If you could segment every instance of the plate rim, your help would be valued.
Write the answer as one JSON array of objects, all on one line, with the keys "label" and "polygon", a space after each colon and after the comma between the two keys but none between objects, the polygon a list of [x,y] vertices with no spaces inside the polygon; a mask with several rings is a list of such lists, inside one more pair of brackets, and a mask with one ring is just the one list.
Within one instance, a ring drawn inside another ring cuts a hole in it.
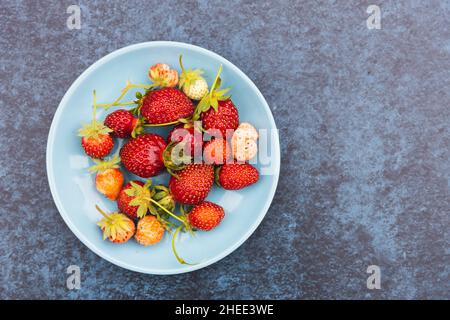
[{"label": "plate rim", "polygon": [[[278,130],[271,110],[266,100],[258,88],[248,76],[230,61],[218,54],[198,46],[186,43],[173,41],[150,41],[130,45],[117,49],[97,60],[81,73],[65,93],[58,106],[53,117],[47,139],[46,154],[46,171],[52,197],[60,215],[69,228],[81,242],[93,252],[102,258],[118,266],[135,272],[158,275],[172,275],[190,272],[204,268],[224,258],[233,252],[243,244],[254,232],[260,224],[266,215],[272,203],[279,182],[280,166],[280,144]],[[116,259],[108,253],[96,248],[71,221],[57,193],[52,158],[56,123],[58,123],[61,116],[63,107],[72,95],[74,91],[85,79],[89,75],[100,66],[118,56],[134,50],[146,47],[148,48],[162,46],[164,45],[185,48],[211,56],[231,68],[236,72],[251,86],[262,101],[263,107],[269,112],[269,120],[275,129],[274,139],[276,140],[274,154],[276,165],[274,177],[275,181],[268,193],[267,201],[260,213],[251,226],[235,243],[220,253],[207,260],[195,265],[181,268],[162,269],[154,268],[142,268]]]}]

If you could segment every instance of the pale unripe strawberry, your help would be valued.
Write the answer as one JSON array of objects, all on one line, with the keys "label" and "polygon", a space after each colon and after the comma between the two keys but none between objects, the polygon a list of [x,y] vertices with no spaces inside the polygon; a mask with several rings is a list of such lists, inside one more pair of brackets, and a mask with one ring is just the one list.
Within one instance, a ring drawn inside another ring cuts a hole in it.
[{"label": "pale unripe strawberry", "polygon": [[242,162],[243,161],[247,161],[255,157],[258,151],[257,144],[255,140],[242,140],[233,145],[233,152],[234,158],[238,161]]},{"label": "pale unripe strawberry", "polygon": [[233,155],[236,160],[241,161],[247,161],[251,159],[256,156],[258,148],[257,147],[258,132],[251,124],[247,123],[241,123],[234,133],[232,139],[232,145]]},{"label": "pale unripe strawberry", "polygon": [[182,57],[181,54],[179,60],[182,71],[180,77],[179,86],[188,97],[193,100],[201,100],[208,92],[208,85],[205,79],[202,77],[203,71],[199,69],[185,69],[182,62]]},{"label": "pale unripe strawberry", "polygon": [[185,85],[183,87],[183,91],[190,99],[195,100],[201,100],[208,92],[208,85],[205,79],[203,78],[199,78],[189,83],[191,84]]},{"label": "pale unripe strawberry", "polygon": [[149,70],[149,76],[152,81],[157,85],[163,87],[173,87],[177,85],[178,81],[178,75],[177,70],[171,69],[169,65],[162,63],[158,63],[151,66]]}]

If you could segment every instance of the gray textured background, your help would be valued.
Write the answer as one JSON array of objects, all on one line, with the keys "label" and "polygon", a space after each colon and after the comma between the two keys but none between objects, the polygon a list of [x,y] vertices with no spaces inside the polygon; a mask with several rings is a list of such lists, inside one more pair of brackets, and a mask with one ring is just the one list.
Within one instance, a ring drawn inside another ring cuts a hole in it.
[{"label": "gray textured background", "polygon": [[[2,0],[0,6],[0,73],[1,77],[0,116],[0,267],[0,298],[228,298],[449,298],[450,115],[450,3],[446,1],[277,1],[226,1],[214,3],[205,1],[163,2],[153,1],[27,1]],[[103,260],[87,249],[67,228],[53,204],[46,178],[45,151],[48,130],[58,103],[69,86],[82,71],[102,56],[126,45],[151,40],[173,40],[191,43],[217,52],[237,65],[255,82],[267,99],[281,132],[282,166],[278,190],[268,215],[252,237],[234,253],[212,266],[192,273],[168,277],[145,275],[123,270]],[[82,290],[67,291],[65,269],[71,264],[80,265],[82,272]],[[366,289],[366,267],[371,264],[380,265],[382,273],[382,290]],[[368,4],[380,4],[382,12],[382,30],[368,30],[366,26]],[[81,4],[82,30],[68,30],[66,8],[73,3]]]}]

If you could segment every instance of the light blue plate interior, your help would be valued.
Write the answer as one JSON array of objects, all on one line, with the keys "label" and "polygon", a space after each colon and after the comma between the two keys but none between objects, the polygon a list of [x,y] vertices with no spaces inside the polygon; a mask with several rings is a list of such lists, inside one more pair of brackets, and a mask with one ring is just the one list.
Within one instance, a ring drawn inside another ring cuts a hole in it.
[{"label": "light blue plate interior", "polygon": [[[280,160],[278,132],[268,134],[270,165],[260,161],[256,166],[263,174],[257,184],[239,191],[227,191],[214,187],[207,199],[225,207],[225,217],[222,223],[215,229],[209,232],[197,232],[195,238],[187,234],[181,234],[177,243],[179,254],[188,261],[198,263],[194,266],[180,265],[174,257],[171,250],[171,236],[167,233],[161,242],[154,246],[144,247],[132,240],[124,244],[118,245],[102,240],[101,233],[96,223],[101,217],[93,206],[97,204],[106,210],[117,211],[116,203],[108,200],[96,191],[93,178],[86,170],[93,163],[83,152],[77,132],[81,124],[91,121],[92,89],[97,91],[98,103],[111,102],[116,98],[128,79],[133,83],[148,83],[147,70],[153,63],[164,62],[179,70],[178,57],[182,53],[185,66],[205,69],[205,79],[211,84],[220,64],[223,64],[222,85],[232,87],[232,98],[239,111],[240,120],[249,122],[259,129],[277,129],[272,114],[263,96],[249,78],[234,65],[222,57],[207,50],[187,44],[172,42],[149,42],[130,46],[111,53],[90,66],[72,85],[63,98],[55,114],[49,134],[47,148],[47,168],[49,183],[54,200],[63,219],[80,240],[98,255],[117,265],[135,271],[154,274],[174,274],[192,271],[209,265],[231,253],[251,235],[266,214],[275,192],[278,180]],[[169,176],[165,173],[152,179],[156,183],[167,183]],[[148,129],[166,137],[170,128]],[[134,90],[125,97],[126,101],[134,99]],[[106,113],[99,109],[98,118],[103,119]]]}]

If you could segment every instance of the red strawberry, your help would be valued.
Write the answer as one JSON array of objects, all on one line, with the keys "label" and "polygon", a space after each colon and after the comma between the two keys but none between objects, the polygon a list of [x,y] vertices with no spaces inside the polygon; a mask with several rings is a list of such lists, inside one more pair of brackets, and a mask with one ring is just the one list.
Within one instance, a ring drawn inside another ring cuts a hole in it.
[{"label": "red strawberry", "polygon": [[[133,183],[143,188],[144,184],[144,183],[140,181],[136,180],[128,182],[126,185],[125,184],[121,190],[117,199],[117,203],[119,211],[125,214],[132,219],[137,219],[138,215],[137,214],[138,208],[139,210],[139,205],[134,205],[136,206],[130,205],[131,201],[137,197],[134,195],[129,195],[127,194],[127,190],[132,190],[133,188],[132,182]],[[150,196],[150,192],[148,192],[148,196]],[[143,216],[146,214],[142,215]]]},{"label": "red strawberry", "polygon": [[177,177],[172,176],[169,182],[169,189],[175,201],[184,204],[190,204],[192,205],[201,203],[205,199],[212,187],[214,180],[214,171],[212,165],[200,164],[190,164],[176,172]]},{"label": "red strawberry", "polygon": [[185,142],[187,147],[188,145],[190,149],[190,155],[193,156],[195,151],[199,149],[199,156],[201,153],[203,142],[201,133],[198,133],[198,135],[193,135],[195,134],[195,130],[193,126],[186,126],[185,124],[181,124],[174,127],[170,132],[168,136],[168,142]]},{"label": "red strawberry", "polygon": [[181,118],[189,117],[193,113],[194,109],[192,101],[182,92],[176,88],[168,87],[150,91],[143,99],[140,111],[142,115],[149,124],[156,124],[167,123],[176,121]]},{"label": "red strawberry", "polygon": [[246,163],[242,164],[234,163],[226,164],[219,168],[216,173],[216,180],[221,187],[228,190],[235,190],[244,188],[248,186],[257,182],[259,178],[259,174],[257,169],[251,165]]},{"label": "red strawberry", "polygon": [[228,142],[224,139],[214,139],[207,142],[204,147],[203,152],[203,158],[205,163],[219,165],[224,164],[232,158],[232,152],[231,147]]},{"label": "red strawberry", "polygon": [[113,112],[107,115],[104,122],[106,126],[110,128],[113,131],[112,134],[120,138],[128,138],[135,135],[143,132],[143,128],[139,126],[139,120],[133,116],[131,112],[127,110],[120,109]]},{"label": "red strawberry", "polygon": [[201,116],[203,128],[208,131],[208,130],[215,129],[219,130],[223,138],[226,138],[226,130],[234,130],[238,127],[239,123],[239,119],[238,112],[232,101],[229,98],[228,100],[218,101],[217,112],[214,108],[210,108],[205,112],[203,112]]},{"label": "red strawberry", "polygon": [[120,150],[120,157],[125,168],[132,173],[138,176],[146,178],[157,175],[164,168],[164,164],[162,160],[162,153],[166,146],[164,138],[156,134],[148,133],[139,135],[135,138],[129,140]]},{"label": "red strawberry", "polygon": [[91,123],[83,125],[83,127],[78,131],[78,135],[82,137],[81,142],[82,146],[86,153],[88,155],[93,158],[102,158],[106,156],[110,153],[114,146],[114,142],[110,134],[112,130],[105,126],[103,122],[96,120],[96,96],[95,91],[93,92],[94,100],[93,117]]},{"label": "red strawberry", "polygon": [[188,220],[191,226],[197,229],[208,231],[214,228],[221,222],[224,217],[224,209],[220,206],[211,202],[205,201],[200,204],[193,207],[191,211],[188,215]]},{"label": "red strawberry", "polygon": [[112,138],[109,134],[98,134],[96,137],[92,136],[83,136],[81,140],[81,144],[87,155],[93,158],[102,158],[106,156],[110,153],[114,146],[114,142]]},{"label": "red strawberry", "polygon": [[[229,96],[226,95],[230,88],[220,89],[221,81],[220,76],[222,69],[221,65],[217,74],[209,94],[206,94],[198,104],[194,113],[193,118],[197,120],[199,116],[202,121],[202,125],[204,129],[219,138],[217,135],[219,133],[223,134],[221,138],[227,139],[226,132],[228,130],[233,130],[237,128],[239,124],[239,119],[238,112],[231,100]],[[219,131],[219,132],[212,131],[213,128]]]}]

